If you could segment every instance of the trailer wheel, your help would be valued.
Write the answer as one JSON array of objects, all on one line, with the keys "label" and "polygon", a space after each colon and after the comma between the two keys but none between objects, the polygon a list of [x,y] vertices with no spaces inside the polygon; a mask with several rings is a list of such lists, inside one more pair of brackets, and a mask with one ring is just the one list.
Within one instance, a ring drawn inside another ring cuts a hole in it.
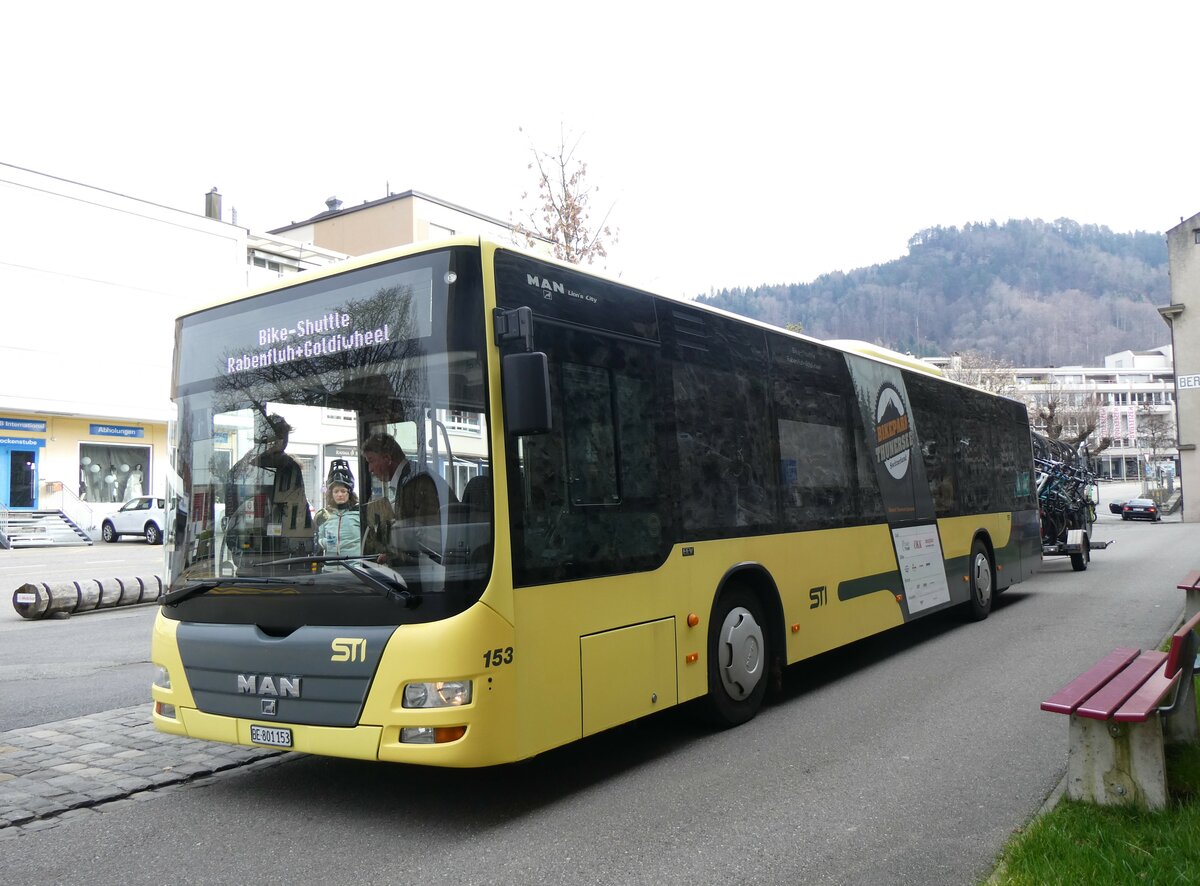
[{"label": "trailer wheel", "polygon": [[1088,567],[1090,560],[1090,539],[1085,535],[1084,539],[1083,550],[1078,553],[1074,553],[1070,554],[1071,565],[1074,571],[1085,571]]}]

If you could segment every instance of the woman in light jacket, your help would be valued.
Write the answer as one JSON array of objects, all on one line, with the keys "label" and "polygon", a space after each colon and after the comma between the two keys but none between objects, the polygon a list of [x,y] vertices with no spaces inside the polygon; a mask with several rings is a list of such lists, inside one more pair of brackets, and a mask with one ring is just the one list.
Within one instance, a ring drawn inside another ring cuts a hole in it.
[{"label": "woman in light jacket", "polygon": [[354,482],[347,460],[335,459],[331,466],[327,482],[326,505],[317,515],[318,526],[317,541],[327,556],[354,556],[362,553],[362,544],[357,496],[354,492]]}]

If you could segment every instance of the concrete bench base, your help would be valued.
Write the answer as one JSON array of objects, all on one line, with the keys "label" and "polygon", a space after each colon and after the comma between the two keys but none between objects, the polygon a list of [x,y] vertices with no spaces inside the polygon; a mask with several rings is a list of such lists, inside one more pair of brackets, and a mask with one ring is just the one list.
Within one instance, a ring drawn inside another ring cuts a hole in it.
[{"label": "concrete bench base", "polygon": [[1087,801],[1102,805],[1138,804],[1150,809],[1164,808],[1168,803],[1162,718],[1156,715],[1141,723],[1124,723],[1070,715],[1066,794],[1069,799]]}]

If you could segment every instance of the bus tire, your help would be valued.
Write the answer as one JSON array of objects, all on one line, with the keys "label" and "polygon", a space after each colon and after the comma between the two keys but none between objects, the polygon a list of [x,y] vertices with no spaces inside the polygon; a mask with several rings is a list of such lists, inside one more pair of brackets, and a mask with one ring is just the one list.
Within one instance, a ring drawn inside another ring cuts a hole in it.
[{"label": "bus tire", "polygon": [[769,632],[760,599],[745,586],[733,586],[722,593],[713,610],[708,639],[708,694],[706,699],[708,719],[720,727],[736,726],[753,718],[761,706],[769,683],[768,672],[770,663]]},{"label": "bus tire", "polygon": [[967,613],[971,621],[980,621],[987,618],[991,610],[995,589],[995,570],[988,547],[981,539],[976,539],[972,545],[969,580],[970,590],[970,598],[967,604]]}]

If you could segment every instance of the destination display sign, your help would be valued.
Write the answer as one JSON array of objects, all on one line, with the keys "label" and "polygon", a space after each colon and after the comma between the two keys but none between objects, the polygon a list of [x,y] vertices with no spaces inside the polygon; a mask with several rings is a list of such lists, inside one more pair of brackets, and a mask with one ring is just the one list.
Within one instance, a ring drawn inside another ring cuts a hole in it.
[{"label": "destination display sign", "polygon": [[177,363],[177,383],[185,385],[224,378],[231,379],[313,361],[312,371],[330,358],[426,338],[433,333],[434,303],[445,300],[448,278],[445,254],[390,263],[323,278],[225,305],[179,321],[185,330]]},{"label": "destination display sign", "polygon": [[317,318],[302,318],[290,326],[268,326],[257,329],[257,349],[226,357],[226,372],[230,374],[322,356],[384,344],[392,340],[393,332],[390,322],[369,329],[355,328],[351,314],[331,312]]}]

